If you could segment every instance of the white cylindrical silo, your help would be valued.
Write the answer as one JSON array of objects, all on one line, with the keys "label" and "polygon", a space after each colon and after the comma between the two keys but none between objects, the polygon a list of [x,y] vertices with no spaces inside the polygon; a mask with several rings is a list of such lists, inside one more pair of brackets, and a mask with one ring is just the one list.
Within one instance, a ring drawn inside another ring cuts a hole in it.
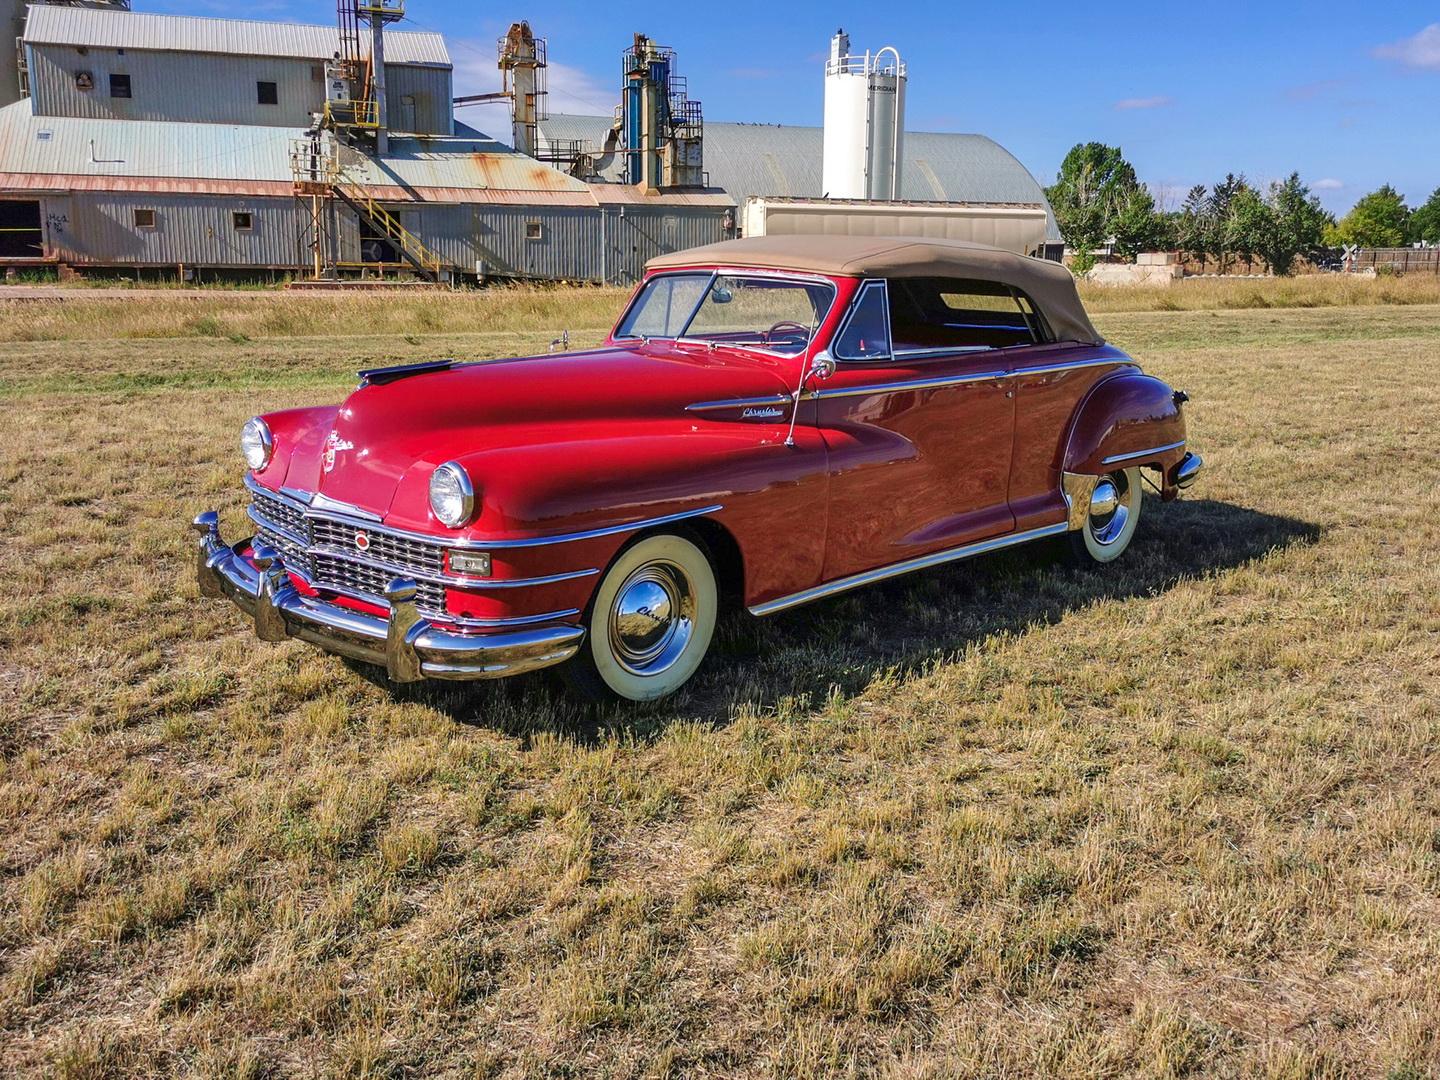
[{"label": "white cylindrical silo", "polygon": [[848,35],[841,29],[832,40],[830,57],[826,65],[822,183],[826,197],[861,199],[899,199],[904,127],[905,67],[894,47],[886,47],[875,53],[850,54]]}]

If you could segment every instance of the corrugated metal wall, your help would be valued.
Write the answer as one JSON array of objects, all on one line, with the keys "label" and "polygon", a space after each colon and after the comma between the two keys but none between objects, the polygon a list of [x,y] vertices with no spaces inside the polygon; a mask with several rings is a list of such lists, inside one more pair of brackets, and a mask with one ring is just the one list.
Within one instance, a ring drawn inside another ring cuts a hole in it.
[{"label": "corrugated metal wall", "polygon": [[[434,251],[467,275],[554,280],[633,282],[642,275],[645,262],[656,255],[725,239],[724,208],[686,206],[605,208],[556,206],[498,206],[482,204],[392,204],[389,208]],[[73,265],[184,266],[227,268],[301,268],[306,264],[299,240],[308,219],[307,209],[291,199],[82,191],[40,198],[48,253]],[[359,262],[361,230],[352,212],[337,210],[334,230],[340,261]],[[234,213],[251,213],[250,230],[235,229]],[[137,226],[136,210],[153,212],[154,227]]]},{"label": "corrugated metal wall", "polygon": [[[253,57],[233,57],[92,48],[83,56],[70,46],[29,45],[28,51],[33,107],[38,115],[145,120],[171,120],[295,127],[305,127],[324,99],[323,64],[306,60]],[[109,75],[129,74],[132,98],[115,98],[110,95]],[[279,105],[259,105],[257,98],[257,81],[276,82]],[[77,74],[89,72],[94,88],[85,91],[77,87]]]},{"label": "corrugated metal wall", "polygon": [[[298,240],[306,215],[296,202],[289,199],[75,192],[64,198],[46,197],[42,202],[42,218],[56,256],[69,263],[126,266],[196,266],[238,268],[294,267],[300,259]],[[251,229],[237,231],[233,216],[237,211],[251,213]],[[153,211],[154,227],[137,227],[135,210]]]},{"label": "corrugated metal wall", "polygon": [[391,130],[404,133],[453,135],[452,79],[450,70],[443,68],[393,65],[387,63],[385,67],[387,86],[387,122]]},{"label": "corrugated metal wall", "polygon": [[[83,56],[72,46],[29,44],[27,50],[33,107],[37,115],[112,119],[182,121],[302,128],[309,125],[311,114],[323,108],[325,89],[322,60],[89,48]],[[451,134],[451,75],[449,69],[387,64],[388,118],[393,129],[424,134]],[[129,74],[132,98],[115,98],[110,95],[109,75]],[[259,104],[257,82],[276,82],[278,105]],[[81,72],[90,74],[92,89],[80,90],[76,79]]]}]

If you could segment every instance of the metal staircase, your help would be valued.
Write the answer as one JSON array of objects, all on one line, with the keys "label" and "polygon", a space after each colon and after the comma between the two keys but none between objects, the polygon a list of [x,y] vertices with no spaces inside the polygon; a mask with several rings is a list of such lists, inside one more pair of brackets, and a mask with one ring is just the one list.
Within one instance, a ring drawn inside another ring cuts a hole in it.
[{"label": "metal staircase", "polygon": [[402,263],[409,266],[417,275],[437,283],[450,280],[453,268],[442,257],[429,248],[374,196],[366,183],[347,171],[341,159],[341,145],[330,132],[317,132],[314,136],[292,143],[291,162],[296,197],[310,202],[310,221],[305,245],[310,248],[314,276],[318,278],[341,268],[384,268],[385,260],[363,260],[352,262],[341,259],[331,236],[328,208],[331,200],[338,200],[353,210],[362,224],[368,224],[375,236],[388,242]]}]

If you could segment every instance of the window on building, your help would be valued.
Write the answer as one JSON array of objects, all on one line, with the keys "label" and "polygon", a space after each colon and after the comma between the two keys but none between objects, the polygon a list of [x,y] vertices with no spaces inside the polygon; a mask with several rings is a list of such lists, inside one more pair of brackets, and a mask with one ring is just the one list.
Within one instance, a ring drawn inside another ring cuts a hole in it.
[{"label": "window on building", "polygon": [[278,105],[278,84],[273,81],[257,81],[257,99],[259,105]]},{"label": "window on building", "polygon": [[543,226],[541,220],[526,220],[525,229],[525,236],[528,241],[539,241],[543,240]]},{"label": "window on building", "polygon": [[253,231],[253,213],[248,211],[234,211],[232,214],[232,223],[235,231]]},{"label": "window on building", "polygon": [[156,213],[154,209],[144,208],[133,208],[133,220],[135,228],[151,229],[156,227]]},{"label": "window on building", "polygon": [[1049,339],[1043,320],[1027,295],[1010,286],[991,281],[932,278],[899,278],[889,280],[890,320],[895,352],[930,349],[984,349],[1028,345]]},{"label": "window on building", "polygon": [[128,99],[132,97],[131,79],[129,74],[110,73],[109,78],[109,90],[111,98],[121,98]]}]

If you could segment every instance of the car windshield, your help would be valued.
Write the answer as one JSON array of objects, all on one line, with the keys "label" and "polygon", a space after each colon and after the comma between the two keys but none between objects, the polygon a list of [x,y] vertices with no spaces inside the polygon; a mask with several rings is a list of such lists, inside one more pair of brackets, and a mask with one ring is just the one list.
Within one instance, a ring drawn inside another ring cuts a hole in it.
[{"label": "car windshield", "polygon": [[616,330],[616,338],[664,338],[692,340],[792,354],[802,352],[833,302],[834,288],[828,282],[787,279],[756,274],[707,272],[658,275],[648,280]]}]

